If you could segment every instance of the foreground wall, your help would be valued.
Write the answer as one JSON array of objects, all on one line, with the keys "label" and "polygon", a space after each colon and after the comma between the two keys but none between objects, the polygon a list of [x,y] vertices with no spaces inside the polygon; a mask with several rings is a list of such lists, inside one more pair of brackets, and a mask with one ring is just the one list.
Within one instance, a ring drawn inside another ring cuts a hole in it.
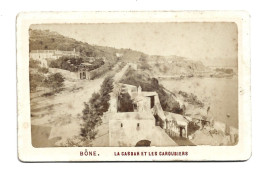
[{"label": "foreground wall", "polygon": [[[131,120],[128,119],[124,120],[110,120],[109,123],[109,140],[110,146],[120,146],[124,147],[129,146],[135,146],[138,141],[143,140],[152,140],[152,133],[151,133],[155,127],[155,121],[153,120]],[[139,128],[138,125],[137,125],[139,122]],[[122,123],[122,128],[121,126]]]}]

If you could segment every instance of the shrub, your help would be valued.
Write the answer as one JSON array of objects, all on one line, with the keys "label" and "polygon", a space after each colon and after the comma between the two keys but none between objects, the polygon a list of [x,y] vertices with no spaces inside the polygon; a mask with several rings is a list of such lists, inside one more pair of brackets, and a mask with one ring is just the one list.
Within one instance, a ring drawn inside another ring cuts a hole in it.
[{"label": "shrub", "polygon": [[90,71],[90,75],[91,77],[89,78],[93,79],[97,78],[101,76],[112,69],[115,64],[116,63],[107,63],[105,64],[101,67],[94,70]]},{"label": "shrub", "polygon": [[193,105],[200,106],[198,107],[203,107],[204,105],[204,103],[197,98],[197,96],[192,93],[189,94],[185,92],[181,91],[179,91],[179,94],[183,96],[185,101]]},{"label": "shrub", "polygon": [[44,80],[44,85],[47,87],[52,88],[52,90],[56,92],[60,91],[61,87],[63,86],[64,78],[60,73],[53,73],[55,74],[50,74],[52,75],[48,76],[48,78]]},{"label": "shrub", "polygon": [[49,65],[52,68],[57,68],[67,70],[72,72],[76,72],[78,70],[77,66],[80,65],[83,61],[83,59],[81,58],[77,58],[68,56],[65,56],[61,57],[55,60],[52,60]]},{"label": "shrub", "polygon": [[141,55],[141,57],[139,59],[140,64],[139,68],[143,70],[150,70],[151,67],[150,66],[147,61],[147,57],[143,55]]},{"label": "shrub", "polygon": [[41,61],[35,60],[30,58],[29,63],[29,68],[39,68],[40,62]]},{"label": "shrub", "polygon": [[29,76],[30,84],[30,91],[35,91],[38,86],[41,86],[44,80],[44,76],[39,74],[31,74],[30,72]]},{"label": "shrub", "polygon": [[39,67],[38,70],[40,73],[44,73],[45,74],[49,72],[49,69],[44,67]]},{"label": "shrub", "polygon": [[233,69],[225,68],[216,68],[217,73],[218,72],[221,72],[229,74],[232,74],[233,73]]}]

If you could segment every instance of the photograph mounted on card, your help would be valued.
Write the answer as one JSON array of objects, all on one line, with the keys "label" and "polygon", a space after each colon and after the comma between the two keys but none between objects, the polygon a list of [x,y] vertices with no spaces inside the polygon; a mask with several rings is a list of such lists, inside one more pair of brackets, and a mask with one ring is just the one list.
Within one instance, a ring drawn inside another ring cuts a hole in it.
[{"label": "photograph mounted on card", "polygon": [[249,13],[236,11],[216,12],[201,11],[203,12],[54,12],[20,13],[17,17],[17,80],[18,102],[18,158],[25,162],[62,161],[240,161],[249,159],[251,155],[250,55],[249,38]]}]

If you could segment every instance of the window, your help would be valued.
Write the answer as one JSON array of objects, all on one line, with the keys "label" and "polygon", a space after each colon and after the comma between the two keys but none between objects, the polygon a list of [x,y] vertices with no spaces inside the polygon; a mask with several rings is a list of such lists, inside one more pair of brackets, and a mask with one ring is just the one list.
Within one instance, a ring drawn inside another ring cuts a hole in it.
[{"label": "window", "polygon": [[137,125],[136,130],[139,131],[140,129],[140,123],[137,123]]},{"label": "window", "polygon": [[151,108],[153,108],[155,104],[155,100],[154,96],[151,96]]},{"label": "window", "polygon": [[123,127],[123,123],[121,123],[121,127]]}]

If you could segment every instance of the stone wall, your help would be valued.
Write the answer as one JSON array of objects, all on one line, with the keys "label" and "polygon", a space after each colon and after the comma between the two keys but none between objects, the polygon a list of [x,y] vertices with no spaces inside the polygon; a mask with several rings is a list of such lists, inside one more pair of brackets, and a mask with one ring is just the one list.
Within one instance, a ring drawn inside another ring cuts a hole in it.
[{"label": "stone wall", "polygon": [[[143,140],[152,140],[152,131],[154,130],[155,126],[155,120],[146,119],[142,120],[132,119],[131,120],[127,119],[122,119],[120,120],[109,120],[109,140],[110,146],[116,147],[117,146],[125,147],[128,146],[135,146],[138,141]],[[138,124],[139,122],[139,126],[138,128]]]}]

